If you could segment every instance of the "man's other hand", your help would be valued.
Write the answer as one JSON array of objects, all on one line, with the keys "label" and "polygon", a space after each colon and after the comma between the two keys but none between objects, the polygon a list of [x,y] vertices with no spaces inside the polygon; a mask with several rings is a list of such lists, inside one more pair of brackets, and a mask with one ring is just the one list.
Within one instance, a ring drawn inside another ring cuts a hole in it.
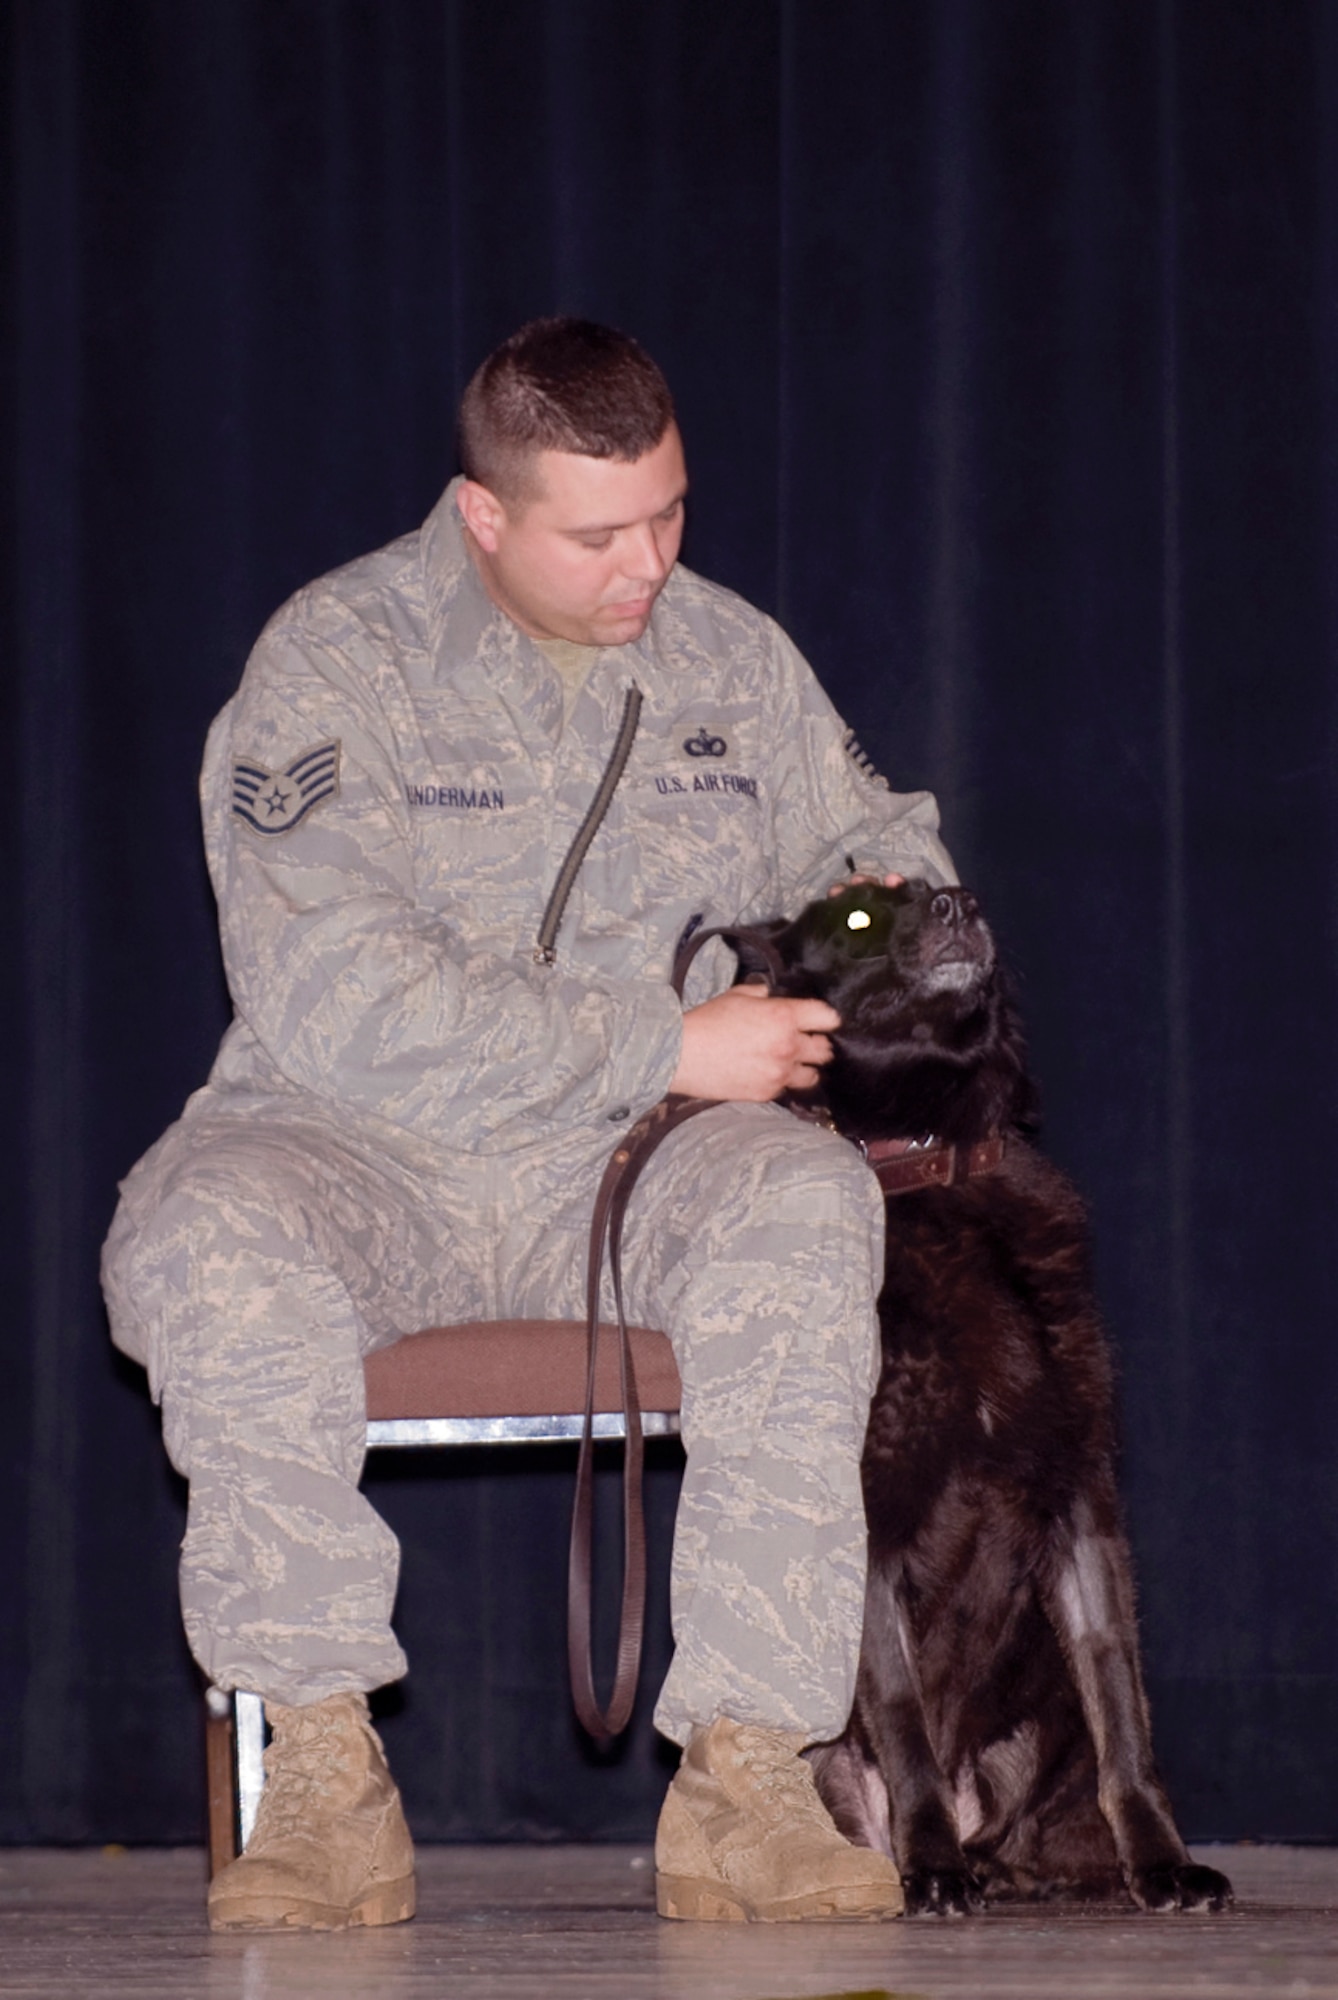
[{"label": "man's other hand", "polygon": [[864,873],[853,873],[829,887],[828,896],[834,896],[855,885],[881,882],[882,885],[892,888],[902,885],[906,879],[902,874],[893,872],[880,878]]},{"label": "man's other hand", "polygon": [[740,985],[684,1013],[683,1040],[679,1065],[669,1087],[673,1093],[728,1101],[767,1102],[786,1089],[803,1090],[817,1082],[819,1069],[831,1059],[830,1032],[840,1026],[840,1015],[822,1000],[775,998],[761,985]]}]

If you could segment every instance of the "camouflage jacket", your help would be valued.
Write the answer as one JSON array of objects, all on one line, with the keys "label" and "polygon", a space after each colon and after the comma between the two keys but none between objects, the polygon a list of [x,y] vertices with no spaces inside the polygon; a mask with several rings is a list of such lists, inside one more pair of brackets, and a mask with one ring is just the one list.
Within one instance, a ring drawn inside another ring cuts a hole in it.
[{"label": "camouflage jacket", "polygon": [[[236,694],[211,729],[202,781],[207,846],[235,1015],[202,1098],[285,1095],[451,1153],[508,1150],[638,1115],[662,1095],[678,1061],[682,1011],[667,981],[676,944],[695,919],[708,925],[793,910],[856,865],[951,879],[930,796],[894,794],[848,752],[844,727],[794,646],[772,620],[680,566],[670,578],[641,641],[600,654],[564,725],[561,681],[539,648],[490,601],[466,552],[450,488],[420,530],[302,589],[265,627]],[[554,879],[606,766],[631,681],[645,700],[630,761],[574,886],[551,967],[534,963],[533,944]],[[717,960],[705,990],[727,982],[727,964]]]}]

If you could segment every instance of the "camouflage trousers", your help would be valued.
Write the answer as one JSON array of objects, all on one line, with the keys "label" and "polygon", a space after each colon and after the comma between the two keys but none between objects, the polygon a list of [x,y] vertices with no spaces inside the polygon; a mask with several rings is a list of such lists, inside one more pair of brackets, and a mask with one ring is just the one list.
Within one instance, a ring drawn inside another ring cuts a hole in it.
[{"label": "camouflage trousers", "polygon": [[[399,1567],[397,1542],[358,1489],[364,1454],[363,1354],[433,1322],[514,1315],[581,1317],[586,1234],[602,1157],[572,1173],[518,1169],[515,1155],[472,1156],[467,1169],[379,1149],[355,1124],[343,1130],[270,1100],[250,1117],[208,1108],[176,1125],[128,1178],[104,1255],[104,1284],[117,1345],[148,1367],[172,1461],[190,1483],[180,1587],[188,1642],[209,1679],[289,1704],[386,1683],[406,1669],[389,1621]],[[850,1146],[772,1106],[725,1105],[670,1135],[643,1173],[628,1216],[623,1263],[629,1315],[670,1335],[683,1379],[686,1467],[671,1566],[675,1655],[656,1710],[657,1727],[678,1742],[719,1714],[824,1739],[841,1730],[852,1702],[862,1618],[866,1539],[858,1464],[877,1363],[876,1295],[881,1273],[883,1206],[873,1177]]]}]

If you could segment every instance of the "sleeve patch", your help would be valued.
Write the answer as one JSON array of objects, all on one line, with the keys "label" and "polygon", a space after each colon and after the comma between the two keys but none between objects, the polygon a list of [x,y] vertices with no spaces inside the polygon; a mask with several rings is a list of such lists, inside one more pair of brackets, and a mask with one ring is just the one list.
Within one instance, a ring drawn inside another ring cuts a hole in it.
[{"label": "sleeve patch", "polygon": [[847,729],[844,740],[844,747],[851,762],[862,779],[884,789],[888,789],[888,781],[876,769],[871,760],[859,745],[853,730]]},{"label": "sleeve patch", "polygon": [[260,835],[281,835],[293,829],[325,799],[339,792],[340,741],[335,739],[303,751],[281,771],[271,770],[252,757],[235,759],[232,768],[232,812]]}]

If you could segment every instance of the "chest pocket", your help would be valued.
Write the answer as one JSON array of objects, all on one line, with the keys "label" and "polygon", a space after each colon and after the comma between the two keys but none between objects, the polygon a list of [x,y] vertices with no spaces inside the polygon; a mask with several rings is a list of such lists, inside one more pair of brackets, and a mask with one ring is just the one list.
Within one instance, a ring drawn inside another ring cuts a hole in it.
[{"label": "chest pocket", "polygon": [[416,889],[423,907],[460,920],[475,937],[508,938],[530,914],[535,876],[542,872],[544,810],[538,774],[519,744],[498,729],[496,715],[475,715],[457,698],[442,704],[429,697],[415,703],[418,730],[413,755],[404,759],[403,786],[414,846]]},{"label": "chest pocket", "polygon": [[[636,881],[638,896],[652,905],[696,896],[699,908],[704,893],[715,907],[742,906],[765,877],[768,816],[758,773],[755,724],[726,722],[691,715],[670,729],[639,737],[610,813],[610,838],[605,855]],[[589,858],[593,861],[601,845],[597,839]]]}]

